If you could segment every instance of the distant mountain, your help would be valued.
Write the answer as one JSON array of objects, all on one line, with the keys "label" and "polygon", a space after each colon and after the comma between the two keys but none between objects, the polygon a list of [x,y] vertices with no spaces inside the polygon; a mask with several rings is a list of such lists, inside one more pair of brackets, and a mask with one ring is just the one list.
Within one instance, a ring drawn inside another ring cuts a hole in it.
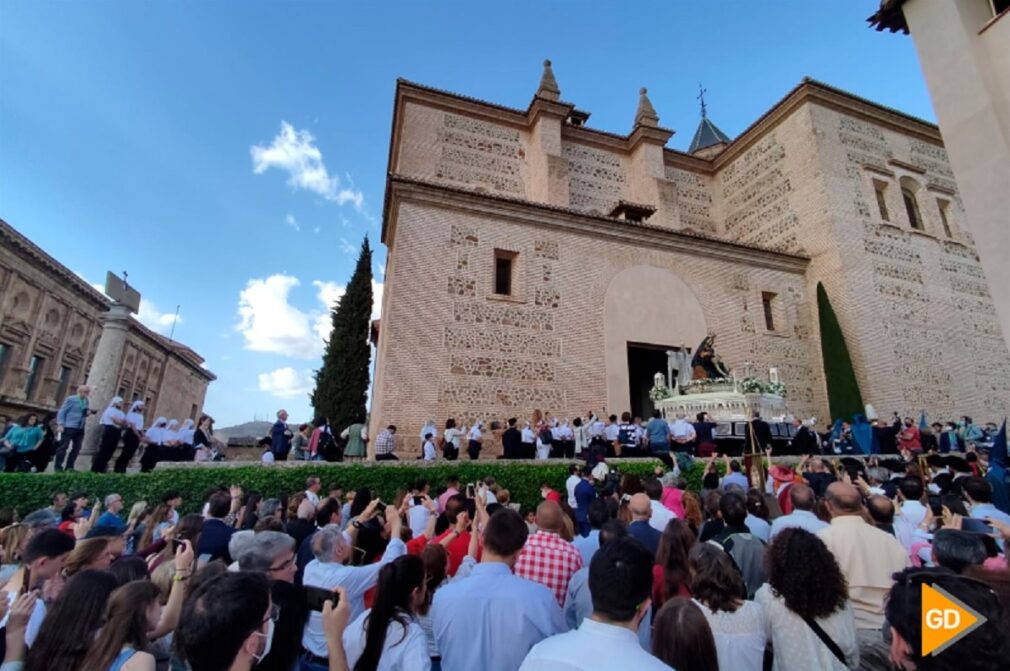
[{"label": "distant mountain", "polygon": [[215,437],[221,440],[226,441],[231,438],[245,438],[249,437],[256,438],[267,436],[273,423],[265,421],[252,421],[229,427],[215,428],[214,433]]}]

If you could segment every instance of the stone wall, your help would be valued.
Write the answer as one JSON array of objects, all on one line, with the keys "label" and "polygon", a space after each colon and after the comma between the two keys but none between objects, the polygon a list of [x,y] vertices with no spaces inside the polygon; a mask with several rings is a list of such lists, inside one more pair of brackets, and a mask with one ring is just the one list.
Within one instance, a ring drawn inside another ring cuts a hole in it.
[{"label": "stone wall", "polygon": [[[653,250],[645,246],[459,211],[456,207],[403,202],[399,205],[393,260],[387,272],[371,429],[394,423],[407,449],[416,449],[416,433],[428,418],[442,425],[447,416],[466,424],[515,416],[526,419],[537,409],[559,417],[574,417],[592,410],[619,413],[627,409],[626,339],[616,344],[620,360],[615,363],[604,354],[616,346],[608,341],[607,323],[626,323],[631,341],[695,348],[708,327],[718,333],[721,356],[741,370],[744,361],[755,361],[755,367],[778,365],[784,382],[797,394],[789,399],[792,411],[805,415],[822,412],[825,402],[810,341],[805,312],[790,308],[806,300],[803,274],[694,255]],[[644,268],[675,277],[700,307],[700,318],[661,318],[655,309],[679,299],[655,287],[637,285],[636,298],[604,320],[615,281],[624,272]],[[755,334],[753,311],[759,309],[761,291],[782,290],[789,304],[778,332]],[[516,252],[518,286],[515,297],[494,296],[492,270],[495,249]],[[431,264],[434,258],[454,259],[449,265]]]}]

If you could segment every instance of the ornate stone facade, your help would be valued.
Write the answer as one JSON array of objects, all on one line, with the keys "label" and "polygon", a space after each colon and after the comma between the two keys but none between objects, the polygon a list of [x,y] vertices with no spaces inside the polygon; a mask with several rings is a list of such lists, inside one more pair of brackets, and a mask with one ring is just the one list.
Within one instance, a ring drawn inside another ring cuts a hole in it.
[{"label": "ornate stone facade", "polygon": [[[0,394],[0,415],[13,419],[27,412],[43,415],[56,411],[64,398],[87,379],[102,330],[101,317],[109,308],[108,299],[0,219]],[[202,410],[207,387],[216,377],[202,366],[204,360],[186,346],[158,334],[131,318],[121,359],[118,363],[117,394],[128,400],[143,399],[147,406],[145,415],[151,418],[160,415],[177,418],[196,417]],[[104,408],[109,398],[92,398],[93,408]]]},{"label": "ornate stone facade", "polygon": [[[537,409],[560,417],[629,410],[630,347],[693,349],[708,330],[718,333],[719,353],[737,370],[778,368],[792,413],[829,420],[818,324],[816,286],[823,283],[842,325],[864,399],[882,412],[992,418],[1010,410],[1010,360],[973,243],[963,228],[964,212],[936,127],[807,79],[733,142],[689,155],[664,148],[670,135],[645,114],[626,137],[571,124],[574,107],[551,96],[535,96],[527,110],[511,109],[400,81],[397,92],[383,238],[389,253],[373,400],[372,429],[395,422],[408,443],[424,420],[454,417],[466,423],[528,416]],[[626,202],[656,209],[644,222],[609,216],[616,206]],[[904,192],[914,195],[918,209],[915,226],[905,211]],[[465,158],[445,150],[448,145],[480,156]],[[447,161],[465,169],[466,177],[446,169]],[[430,259],[450,256],[439,272]]]}]

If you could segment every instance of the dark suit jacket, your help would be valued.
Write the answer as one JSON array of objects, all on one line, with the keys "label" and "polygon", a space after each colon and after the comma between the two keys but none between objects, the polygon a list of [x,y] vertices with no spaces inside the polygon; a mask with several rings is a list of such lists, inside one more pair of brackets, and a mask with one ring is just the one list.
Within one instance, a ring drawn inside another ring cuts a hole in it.
[{"label": "dark suit jacket", "polygon": [[640,542],[653,554],[657,552],[661,537],[661,533],[657,530],[650,526],[649,522],[645,521],[635,521],[630,524],[628,528],[629,535]]},{"label": "dark suit jacket", "polygon": [[577,506],[575,512],[577,521],[582,522],[588,520],[588,509],[591,503],[597,498],[596,494],[596,490],[592,483],[582,478],[574,489],[574,495]]},{"label": "dark suit jacket", "polygon": [[521,432],[512,426],[504,431],[502,435],[503,453],[504,458],[509,459],[517,459],[522,457],[522,445]]},{"label": "dark suit jacket", "polygon": [[271,450],[278,460],[285,460],[290,449],[291,441],[291,437],[286,435],[288,428],[284,422],[279,420],[271,427]]},{"label": "dark suit jacket", "polygon": [[758,452],[763,453],[772,443],[772,437],[769,425],[763,420],[758,418],[751,421],[753,428],[753,434],[757,441],[757,446],[753,445],[752,434],[750,430],[747,431],[745,444],[746,452]]},{"label": "dark suit jacket", "polygon": [[228,544],[235,529],[217,518],[207,518],[204,523],[197,548],[197,557],[205,554],[210,555],[210,560],[222,559],[227,563],[231,563],[232,559],[228,551]]}]

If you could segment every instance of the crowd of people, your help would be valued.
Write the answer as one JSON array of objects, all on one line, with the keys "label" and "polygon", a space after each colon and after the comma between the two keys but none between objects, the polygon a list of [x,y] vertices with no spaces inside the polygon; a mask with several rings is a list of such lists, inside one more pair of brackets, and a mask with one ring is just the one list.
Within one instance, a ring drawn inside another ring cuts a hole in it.
[{"label": "crowd of people", "polygon": [[[213,436],[214,418],[202,414],[197,420],[189,419],[180,420],[158,417],[148,425],[144,416],[145,404],[141,399],[128,403],[116,395],[101,413],[99,420],[101,433],[98,451],[91,459],[91,472],[107,472],[111,462],[114,472],[125,473],[137,454],[141,454],[139,464],[142,471],[150,471],[160,461],[214,461],[224,459],[224,445]],[[4,422],[0,430],[0,471],[15,472],[45,472],[51,463],[55,472],[73,471],[82,447],[87,418],[99,412],[90,407],[90,388],[82,385],[64,401],[57,413],[41,417],[35,413],[28,413],[10,423]]]},{"label": "crowd of people", "polygon": [[[188,513],[178,492],[167,492],[156,502],[127,502],[114,493],[94,502],[86,493],[55,494],[50,507],[30,513],[0,530],[0,618],[4,632],[3,671],[296,670],[391,670],[501,671],[645,669],[691,671],[849,669],[997,669],[1010,657],[1010,574],[1004,546],[1010,536],[1005,443],[966,468],[943,454],[930,459],[834,460],[811,454],[797,465],[753,467],[728,459],[706,458],[701,492],[689,491],[676,465],[645,477],[573,463],[566,481],[541,484],[539,505],[521,511],[509,491],[492,477],[474,483],[413,481],[385,501],[364,488],[351,492],[309,476],[302,492],[270,499],[237,486],[213,489]],[[922,584],[937,586],[986,619],[982,625],[940,653],[922,656]]]},{"label": "crowd of people", "polygon": [[[927,423],[924,412],[917,420],[894,413],[889,422],[858,415],[852,422],[837,420],[818,432],[815,419],[802,420],[788,415],[780,422],[790,426],[788,438],[774,439],[769,423],[755,411],[743,436],[725,436],[719,434],[719,424],[705,411],[690,419],[683,411],[667,419],[656,409],[647,421],[626,411],[621,416],[590,412],[584,417],[560,419],[539,411],[522,424],[516,417],[488,422],[478,421],[468,428],[450,417],[440,431],[433,420],[427,421],[418,434],[419,458],[428,461],[459,459],[464,452],[472,461],[488,455],[485,442],[490,435],[500,442],[502,459],[584,459],[592,465],[607,458],[655,456],[672,466],[672,455],[683,454],[705,457],[726,449],[729,441],[741,453],[763,452],[775,443],[779,455],[837,455],[902,454],[907,457],[932,452],[944,454],[990,447],[999,429],[995,423],[976,425],[968,415],[956,421]],[[364,458],[369,438],[365,421],[355,422],[334,435],[327,418],[318,418],[311,424],[301,424],[295,432],[287,424],[287,412],[281,409],[269,435],[260,440],[264,462],[271,463],[288,459],[338,461]],[[397,460],[398,428],[389,424],[374,440],[375,460]]]}]

